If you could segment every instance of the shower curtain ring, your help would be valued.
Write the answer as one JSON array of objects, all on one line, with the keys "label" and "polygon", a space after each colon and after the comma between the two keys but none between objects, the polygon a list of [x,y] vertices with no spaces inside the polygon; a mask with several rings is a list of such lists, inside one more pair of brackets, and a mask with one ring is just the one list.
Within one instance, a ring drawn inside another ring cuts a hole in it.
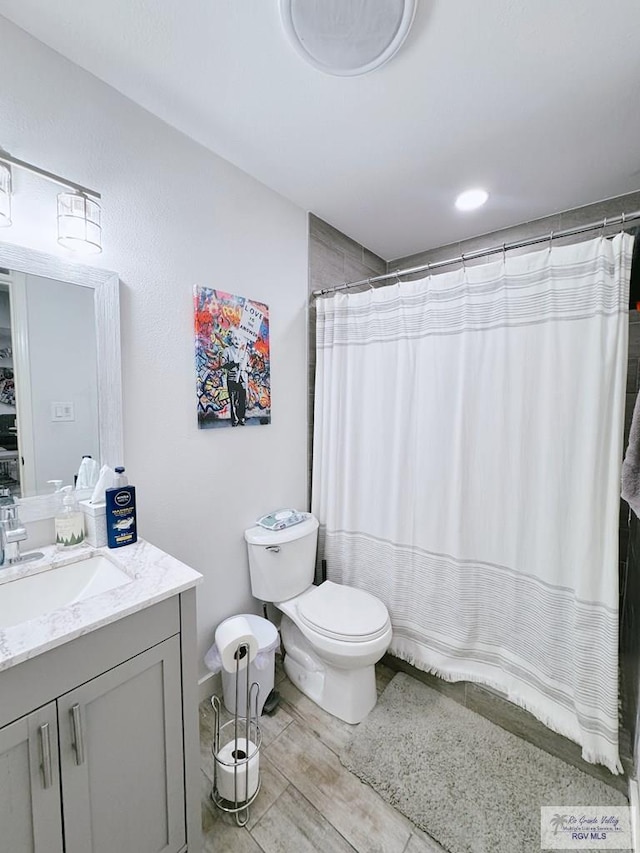
[{"label": "shower curtain ring", "polygon": [[506,264],[506,242],[503,242],[502,252],[503,258],[503,264]]},{"label": "shower curtain ring", "polygon": [[373,285],[371,281],[371,278],[368,278],[367,281],[367,283],[369,287],[369,289],[373,290],[374,289]]},{"label": "shower curtain ring", "polygon": [[549,242],[549,252],[551,252],[552,248],[552,243],[554,235],[554,231],[552,230],[550,231]]},{"label": "shower curtain ring", "polygon": [[432,274],[431,267],[430,263],[427,263],[427,269],[428,279],[431,280],[432,278]]},{"label": "shower curtain ring", "polygon": [[607,217],[605,216],[603,220],[602,230],[601,233],[601,237],[604,238],[605,234],[606,233],[604,233],[607,226]]},{"label": "shower curtain ring", "polygon": [[623,212],[621,215],[621,233],[625,232],[624,231],[625,222],[626,218],[626,213]]},{"label": "shower curtain ring", "polygon": [[463,253],[461,253],[462,267],[464,272],[466,272],[466,263],[465,254]]}]

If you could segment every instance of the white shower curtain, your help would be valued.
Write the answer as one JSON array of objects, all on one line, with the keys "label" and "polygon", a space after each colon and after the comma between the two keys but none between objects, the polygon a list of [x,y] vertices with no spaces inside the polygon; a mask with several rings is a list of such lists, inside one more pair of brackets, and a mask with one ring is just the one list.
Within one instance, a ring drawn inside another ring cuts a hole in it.
[{"label": "white shower curtain", "polygon": [[391,614],[394,635],[390,651],[420,668],[450,680],[472,680],[498,689],[556,731],[582,744],[584,758],[621,773],[618,749],[618,530],[628,322],[628,289],[633,238],[622,233],[610,241],[600,237],[577,245],[548,249],[427,279],[318,300],[312,509],[321,522],[320,556],[327,560],[329,578],[370,591],[383,599]]}]

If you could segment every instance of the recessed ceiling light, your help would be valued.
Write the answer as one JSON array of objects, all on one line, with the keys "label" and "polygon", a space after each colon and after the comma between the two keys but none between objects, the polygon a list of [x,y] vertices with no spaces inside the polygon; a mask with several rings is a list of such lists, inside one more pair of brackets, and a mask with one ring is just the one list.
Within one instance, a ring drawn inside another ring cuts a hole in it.
[{"label": "recessed ceiling light", "polygon": [[488,198],[488,194],[484,189],[478,188],[465,191],[456,197],[455,205],[459,210],[464,211],[473,210],[485,204]]}]

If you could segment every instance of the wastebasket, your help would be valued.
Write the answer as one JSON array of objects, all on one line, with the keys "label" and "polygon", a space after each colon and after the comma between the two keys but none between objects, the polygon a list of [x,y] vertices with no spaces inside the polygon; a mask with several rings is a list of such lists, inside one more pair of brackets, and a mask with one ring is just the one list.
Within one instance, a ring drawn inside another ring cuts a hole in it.
[{"label": "wastebasket", "polygon": [[[259,683],[258,715],[262,714],[264,704],[269,694],[274,689],[275,673],[275,653],[279,645],[279,636],[276,627],[266,619],[252,614],[242,614],[249,624],[252,632],[258,641],[258,651],[256,657],[250,664],[249,683],[255,682]],[[223,700],[225,707],[231,714],[235,714],[236,684],[236,674],[222,669]],[[246,684],[245,671],[240,671],[238,692],[239,704],[238,714],[243,716],[246,705]]]}]

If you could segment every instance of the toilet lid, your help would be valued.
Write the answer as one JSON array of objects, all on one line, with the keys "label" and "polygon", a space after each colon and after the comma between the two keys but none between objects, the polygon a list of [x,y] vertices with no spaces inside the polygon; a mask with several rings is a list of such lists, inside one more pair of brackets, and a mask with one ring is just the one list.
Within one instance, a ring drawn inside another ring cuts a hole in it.
[{"label": "toilet lid", "polygon": [[373,639],[385,632],[389,624],[389,615],[384,603],[374,596],[362,590],[327,581],[317,587],[300,602],[298,612],[302,621],[315,631],[329,637],[353,641]]}]

